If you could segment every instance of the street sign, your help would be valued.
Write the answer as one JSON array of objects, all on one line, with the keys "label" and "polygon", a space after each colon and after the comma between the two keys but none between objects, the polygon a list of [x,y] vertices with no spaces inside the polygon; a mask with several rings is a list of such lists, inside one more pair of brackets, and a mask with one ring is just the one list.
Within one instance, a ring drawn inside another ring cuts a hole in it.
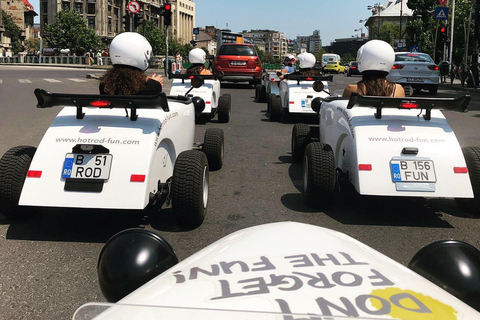
[{"label": "street sign", "polygon": [[448,0],[439,0],[440,6],[444,7],[446,4]]},{"label": "street sign", "polygon": [[420,52],[419,47],[417,46],[410,46],[410,52]]},{"label": "street sign", "polygon": [[127,9],[133,14],[135,14],[139,12],[140,8],[140,4],[136,1],[130,1],[129,3],[128,1]]},{"label": "street sign", "polygon": [[437,7],[435,11],[435,20],[447,20],[448,18],[448,12],[449,8],[447,7]]},{"label": "street sign", "polygon": [[195,35],[199,35],[200,33],[200,31],[198,27],[197,28],[193,28],[193,34]]}]

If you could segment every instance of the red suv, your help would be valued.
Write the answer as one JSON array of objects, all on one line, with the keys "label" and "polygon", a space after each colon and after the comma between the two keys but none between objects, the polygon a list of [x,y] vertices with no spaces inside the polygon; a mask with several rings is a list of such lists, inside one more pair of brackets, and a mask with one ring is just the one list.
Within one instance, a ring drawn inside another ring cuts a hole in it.
[{"label": "red suv", "polygon": [[218,53],[214,60],[213,69],[213,73],[217,75],[222,81],[240,82],[247,81],[251,84],[255,84],[260,83],[262,75],[262,69],[261,62],[253,45],[249,44],[225,43],[219,48]]}]

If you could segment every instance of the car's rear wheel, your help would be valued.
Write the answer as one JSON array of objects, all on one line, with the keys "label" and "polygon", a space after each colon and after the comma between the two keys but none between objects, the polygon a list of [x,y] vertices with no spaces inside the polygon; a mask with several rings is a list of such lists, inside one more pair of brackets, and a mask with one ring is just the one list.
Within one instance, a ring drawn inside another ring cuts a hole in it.
[{"label": "car's rear wheel", "polygon": [[176,160],[173,173],[171,192],[172,208],[173,212],[176,217],[179,224],[186,225],[192,225],[197,226],[201,224],[206,216],[208,201],[209,177],[209,170],[208,161],[204,153],[196,150],[188,150],[179,154]]},{"label": "car's rear wheel", "polygon": [[275,94],[270,93],[269,95],[268,93],[267,102],[267,109],[266,116],[269,117],[270,117],[271,105],[272,100],[275,96]]},{"label": "car's rear wheel", "polygon": [[336,186],[336,172],[333,152],[329,146],[319,142],[312,142],[306,148],[303,166],[303,194],[306,204],[312,207],[326,208],[331,204]]},{"label": "car's rear wheel", "polygon": [[282,116],[282,107],[281,100],[280,96],[276,95],[272,97],[269,116],[270,121],[280,121]]},{"label": "car's rear wheel", "polygon": [[267,98],[266,87],[263,85],[262,84],[259,92],[258,100],[257,101],[261,103],[267,102],[266,101]]},{"label": "car's rear wheel", "polygon": [[224,134],[223,130],[216,128],[208,128],[205,133],[204,139],[204,143],[202,149],[208,160],[210,170],[214,171],[222,168],[224,160]]},{"label": "car's rear wheel", "polygon": [[261,86],[262,85],[259,84],[255,85],[255,101],[260,102],[259,99],[260,94]]},{"label": "car's rear wheel", "polygon": [[307,124],[299,123],[294,125],[292,132],[291,148],[293,160],[296,162],[300,162],[303,158],[305,151],[306,147],[310,141],[309,136],[310,128]]},{"label": "car's rear wheel", "polygon": [[231,113],[231,95],[229,94],[225,94],[221,96],[220,96],[218,104],[218,121],[221,123],[228,123],[230,119]]},{"label": "car's rear wheel", "polygon": [[476,215],[480,215],[480,147],[464,147],[462,149],[465,159],[467,166],[472,187],[474,195],[474,198],[457,198],[455,199],[458,206],[464,211],[470,214]]},{"label": "car's rear wheel", "polygon": [[438,89],[438,85],[434,85],[428,88],[429,92],[429,94],[434,95],[437,93]]},{"label": "car's rear wheel", "polygon": [[36,151],[36,148],[31,146],[19,146],[9,149],[0,160],[0,213],[9,218],[14,219],[24,218],[33,213],[38,209],[34,207],[29,207],[19,206],[19,200],[21,193],[31,162]]}]

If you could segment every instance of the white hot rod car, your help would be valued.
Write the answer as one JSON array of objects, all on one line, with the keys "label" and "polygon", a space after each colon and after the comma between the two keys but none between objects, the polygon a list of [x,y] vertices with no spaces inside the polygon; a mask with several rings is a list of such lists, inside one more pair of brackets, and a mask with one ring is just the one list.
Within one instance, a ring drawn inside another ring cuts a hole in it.
[{"label": "white hot rod car", "polygon": [[251,227],[235,232],[217,241],[179,263],[171,246],[160,236],[144,229],[127,229],[113,236],[102,249],[97,266],[100,287],[108,303],[88,303],[76,310],[72,320],[181,320],[190,319],[295,320],[386,319],[415,320],[480,320],[480,251],[467,243],[453,240],[442,240],[431,243],[418,251],[406,267],[364,244],[342,233],[321,227],[295,222],[279,222]]},{"label": "white hot rod car", "polygon": [[438,198],[454,198],[461,209],[472,214],[480,214],[480,147],[461,147],[452,129],[440,109],[466,112],[470,99],[469,95],[447,98],[431,98],[415,97],[401,98],[361,96],[355,93],[348,99],[333,97],[314,100],[312,107],[320,116],[319,126],[311,127],[305,124],[295,124],[292,133],[292,153],[294,160],[303,161],[303,194],[307,204],[317,207],[326,207],[330,204],[339,181],[348,181],[360,195]]},{"label": "white hot rod car", "polygon": [[[283,80],[278,83],[279,91],[278,95],[272,96],[269,100],[267,106],[267,115],[270,121],[280,121],[285,117],[292,114],[315,114],[311,107],[311,103],[314,98],[321,97],[329,97],[328,85],[328,81],[332,81],[333,76],[305,76],[290,74],[285,74]],[[322,89],[318,90],[320,83]]]},{"label": "white hot rod car", "polygon": [[211,120],[218,114],[218,122],[223,123],[227,123],[230,121],[231,113],[231,94],[225,94],[221,95],[221,89],[220,82],[215,75],[195,75],[195,77],[200,78],[204,80],[201,87],[192,89],[190,82],[194,75],[182,74],[177,74],[169,73],[169,78],[173,79],[170,92],[171,96],[180,95],[187,95],[191,97],[201,97],[205,102],[205,109],[196,117],[200,121]]},{"label": "white hot rod car", "polygon": [[[209,171],[222,168],[224,155],[224,132],[212,127],[206,130],[204,143],[194,143],[195,115],[202,112],[205,102],[199,97],[167,96],[163,93],[151,96],[122,96],[52,93],[36,88],[37,108],[64,107],[58,114],[44,135],[38,147],[24,146],[14,147],[7,151],[0,160],[0,213],[10,218],[18,218],[27,215],[39,207],[52,207],[141,210],[148,209],[157,209],[166,203],[170,204],[179,223],[197,225],[202,223],[207,209],[209,177]],[[201,85],[201,78],[196,81],[195,86]]]}]

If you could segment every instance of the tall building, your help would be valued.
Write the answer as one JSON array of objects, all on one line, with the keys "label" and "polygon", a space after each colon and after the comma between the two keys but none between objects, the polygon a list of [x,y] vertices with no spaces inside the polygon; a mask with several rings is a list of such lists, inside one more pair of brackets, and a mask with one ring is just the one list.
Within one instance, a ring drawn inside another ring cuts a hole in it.
[{"label": "tall building", "polygon": [[319,53],[322,47],[322,41],[320,35],[320,30],[314,30],[312,34],[313,35],[303,36],[298,36],[295,40],[296,45],[294,46],[298,49],[297,53],[301,53],[306,51],[314,54]]},{"label": "tall building", "polygon": [[34,10],[33,6],[29,2],[28,0],[11,0],[7,1],[0,1],[0,49],[4,52],[4,48],[8,53],[11,49],[10,38],[3,32],[5,31],[1,15],[2,10],[9,15],[14,23],[17,25],[21,32],[20,36],[20,40],[23,42],[25,40],[33,37],[33,33],[34,17],[38,15]]},{"label": "tall building", "polygon": [[249,39],[255,43],[255,41],[262,40],[265,44],[265,52],[271,53],[274,59],[283,59],[283,57],[287,55],[288,49],[288,43],[284,33],[272,30],[254,30],[248,31],[244,30],[242,33],[244,38]]},{"label": "tall building", "polygon": [[[124,15],[131,15],[127,8],[128,0],[40,0],[40,19],[41,29],[47,24],[52,24],[58,11],[63,10],[73,10],[79,13],[83,18],[87,20],[90,28],[95,29],[98,36],[100,36],[105,43],[109,43],[114,37],[125,29],[124,20]],[[178,38],[181,43],[188,43],[193,37],[192,32],[195,21],[195,3],[191,0],[172,0],[172,24],[171,28],[174,36]],[[163,18],[160,14],[160,8],[167,0],[136,0],[140,6],[139,14],[147,21],[153,21],[158,28],[163,28]],[[132,25],[133,19],[130,19]]]}]

